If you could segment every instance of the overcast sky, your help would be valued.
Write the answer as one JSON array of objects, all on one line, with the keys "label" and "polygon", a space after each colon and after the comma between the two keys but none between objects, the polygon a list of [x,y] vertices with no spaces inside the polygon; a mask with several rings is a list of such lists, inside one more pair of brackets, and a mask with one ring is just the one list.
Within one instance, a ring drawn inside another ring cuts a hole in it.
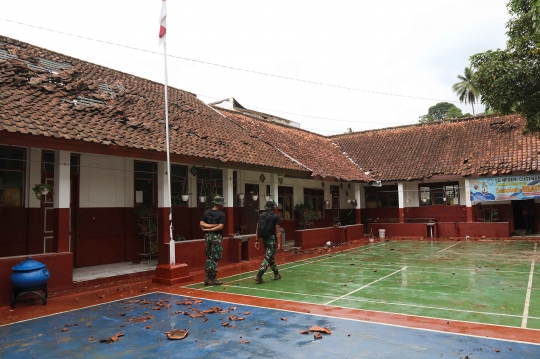
[{"label": "overcast sky", "polygon": [[[441,101],[458,101],[451,87],[468,64],[470,55],[487,50],[505,47],[505,24],[509,17],[506,7],[507,0],[456,0],[326,1],[314,0],[306,1],[204,0],[192,1],[168,0],[167,41],[169,85],[195,93],[203,101],[208,103],[234,96],[245,107],[283,117],[300,123],[302,128],[326,135],[342,133],[350,127],[355,131],[417,123],[418,117],[426,113],[429,107]],[[158,46],[160,0],[70,0],[4,0],[0,14],[0,34],[118,70],[160,82],[164,79],[163,47]],[[335,87],[289,80],[201,63],[203,62],[337,86]],[[140,51],[44,30],[37,27],[63,32],[149,51]],[[465,112],[472,112],[470,105],[454,103]],[[477,113],[483,111],[483,106],[474,106]]]}]

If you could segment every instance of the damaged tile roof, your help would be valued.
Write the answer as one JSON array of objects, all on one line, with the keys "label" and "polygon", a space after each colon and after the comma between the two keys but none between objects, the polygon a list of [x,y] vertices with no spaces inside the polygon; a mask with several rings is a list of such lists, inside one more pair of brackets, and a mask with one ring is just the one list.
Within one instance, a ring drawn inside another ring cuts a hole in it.
[{"label": "damaged tile roof", "polygon": [[[8,38],[0,35],[0,132],[6,131],[107,145],[112,145],[145,150],[166,152],[166,145],[163,85],[158,83],[70,57]],[[170,146],[171,154],[212,159],[229,162],[299,171],[309,174],[306,169],[231,120],[220,114],[188,92],[169,87],[169,104]]]},{"label": "damaged tile roof", "polygon": [[538,135],[523,135],[526,119],[516,115],[509,116],[488,116],[398,127],[340,135],[330,137],[346,153],[361,166],[370,172],[376,179],[384,181],[398,181],[417,180],[431,177],[435,175],[459,175],[463,176],[476,175],[493,175],[509,174],[514,171],[539,171],[540,140]]},{"label": "damaged tile roof", "polygon": [[243,127],[297,161],[312,172],[312,176],[318,176],[322,178],[334,178],[349,181],[362,181],[369,182],[374,180],[370,175],[366,175],[363,170],[345,155],[341,151],[332,141],[325,137],[308,131],[252,117],[247,114],[243,114],[230,110],[219,108],[215,108],[219,111],[239,124]]}]

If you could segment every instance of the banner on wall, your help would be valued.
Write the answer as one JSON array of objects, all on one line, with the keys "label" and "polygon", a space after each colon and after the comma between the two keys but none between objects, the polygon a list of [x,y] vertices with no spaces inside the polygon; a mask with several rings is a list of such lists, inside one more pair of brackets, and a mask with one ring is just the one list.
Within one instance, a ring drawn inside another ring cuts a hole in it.
[{"label": "banner on wall", "polygon": [[512,176],[489,178],[469,179],[470,187],[470,197],[471,201],[493,201],[516,200],[540,199],[540,175],[527,175],[525,176]]}]

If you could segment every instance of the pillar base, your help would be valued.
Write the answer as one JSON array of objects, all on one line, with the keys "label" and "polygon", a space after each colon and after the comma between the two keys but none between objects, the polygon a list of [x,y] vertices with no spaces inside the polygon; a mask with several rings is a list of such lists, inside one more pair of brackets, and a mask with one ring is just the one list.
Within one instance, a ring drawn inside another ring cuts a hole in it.
[{"label": "pillar base", "polygon": [[170,286],[182,283],[189,282],[193,280],[193,276],[189,275],[189,270],[187,264],[161,264],[156,267],[155,275],[152,280],[153,283],[157,283],[162,285],[166,285]]}]

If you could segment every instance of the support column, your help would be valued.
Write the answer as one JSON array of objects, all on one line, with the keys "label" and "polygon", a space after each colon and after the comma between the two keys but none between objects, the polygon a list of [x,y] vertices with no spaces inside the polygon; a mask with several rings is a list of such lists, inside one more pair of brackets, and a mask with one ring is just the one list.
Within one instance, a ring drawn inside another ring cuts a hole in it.
[{"label": "support column", "polygon": [[164,285],[174,285],[194,280],[193,276],[189,275],[189,269],[187,264],[179,263],[169,264],[170,246],[173,246],[172,250],[176,251],[174,241],[171,245],[170,239],[169,212],[171,197],[169,196],[168,185],[167,161],[158,161],[158,181],[157,188],[158,210],[158,263],[152,282]]},{"label": "support column", "polygon": [[278,177],[279,177],[278,174],[271,173],[270,176],[270,195],[273,200],[277,203],[278,201],[278,190],[279,186]]},{"label": "support column", "polygon": [[363,194],[362,191],[363,189],[360,183],[354,183],[353,186],[354,194],[354,198],[356,201],[357,205],[355,209],[355,212],[356,224],[361,224],[361,206]]},{"label": "support column", "polygon": [[225,201],[225,206],[223,207],[223,211],[226,217],[226,222],[225,227],[223,231],[223,236],[232,236],[234,233],[234,192],[233,169],[222,169],[223,181],[222,185],[223,191],[223,197]]},{"label": "support column", "polygon": [[[464,193],[465,197],[466,209],[467,222],[473,222],[473,208],[471,198],[470,181],[467,179],[465,179],[465,189]],[[463,198],[461,192],[463,191],[460,191],[461,200]]]},{"label": "support column", "polygon": [[401,223],[405,223],[405,211],[404,206],[405,202],[404,195],[404,184],[400,182],[399,184],[398,182],[398,191],[399,211],[399,222]]},{"label": "support column", "polygon": [[53,250],[58,253],[63,252],[69,252],[69,239],[70,217],[70,152],[66,151],[55,150],[54,195],[54,204],[55,220],[54,233],[55,233]]},{"label": "support column", "polygon": [[[271,173],[270,176],[270,195],[271,199],[275,201],[276,205],[278,202],[278,195],[279,185],[278,178],[279,178],[278,174]],[[279,212],[279,210],[277,206],[274,211],[277,215]],[[266,200],[265,203],[266,205]]]}]

